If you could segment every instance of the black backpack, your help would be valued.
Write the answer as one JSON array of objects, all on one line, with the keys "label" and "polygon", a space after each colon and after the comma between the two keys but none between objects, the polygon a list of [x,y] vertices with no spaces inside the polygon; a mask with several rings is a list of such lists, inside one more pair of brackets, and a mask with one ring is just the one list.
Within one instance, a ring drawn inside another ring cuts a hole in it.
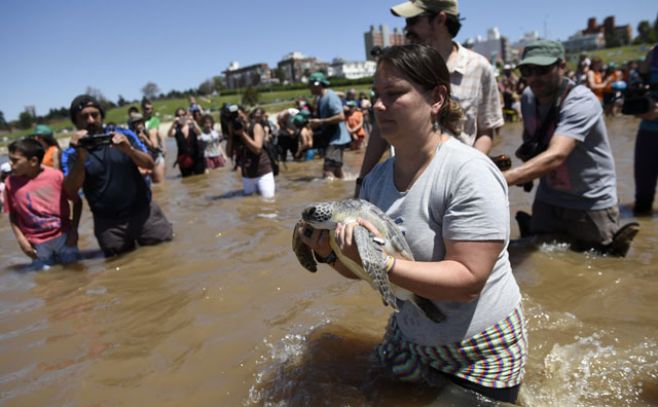
[{"label": "black backpack", "polygon": [[271,141],[267,141],[263,143],[263,149],[267,155],[271,164],[273,175],[276,176],[279,174],[280,170],[278,156],[277,152],[276,147]]}]

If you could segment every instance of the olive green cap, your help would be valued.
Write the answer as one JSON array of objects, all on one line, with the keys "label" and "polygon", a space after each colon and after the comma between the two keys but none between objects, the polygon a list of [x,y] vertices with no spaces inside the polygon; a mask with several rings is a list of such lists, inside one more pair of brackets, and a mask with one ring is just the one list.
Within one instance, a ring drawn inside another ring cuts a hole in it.
[{"label": "olive green cap", "polygon": [[545,66],[554,64],[559,60],[564,60],[565,56],[564,48],[560,42],[548,40],[539,40],[528,43],[524,49],[522,59],[518,65],[529,65],[527,64]]}]

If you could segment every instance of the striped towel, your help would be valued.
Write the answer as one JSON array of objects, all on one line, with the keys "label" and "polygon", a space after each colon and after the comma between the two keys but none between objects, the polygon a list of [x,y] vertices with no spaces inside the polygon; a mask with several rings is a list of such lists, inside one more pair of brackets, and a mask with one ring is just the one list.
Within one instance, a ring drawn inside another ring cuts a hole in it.
[{"label": "striped towel", "polygon": [[473,337],[447,345],[433,346],[422,346],[405,339],[396,322],[396,313],[391,316],[383,342],[376,349],[376,355],[380,363],[391,368],[394,375],[404,382],[425,382],[433,383],[439,371],[491,388],[506,388],[515,386],[521,383],[527,358],[527,335],[521,306],[519,305],[510,316]]}]

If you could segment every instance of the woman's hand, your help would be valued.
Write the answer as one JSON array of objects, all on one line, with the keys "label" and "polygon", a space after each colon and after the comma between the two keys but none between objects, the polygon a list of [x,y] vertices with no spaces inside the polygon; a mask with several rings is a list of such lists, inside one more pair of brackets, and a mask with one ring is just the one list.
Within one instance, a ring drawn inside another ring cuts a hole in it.
[{"label": "woman's hand", "polygon": [[359,218],[354,222],[345,224],[341,223],[338,223],[335,230],[335,239],[337,245],[343,254],[358,264],[362,264],[361,259],[359,255],[358,248],[354,239],[354,229],[358,226],[364,227],[376,237],[381,237],[380,233],[377,230],[370,222],[364,219]]}]

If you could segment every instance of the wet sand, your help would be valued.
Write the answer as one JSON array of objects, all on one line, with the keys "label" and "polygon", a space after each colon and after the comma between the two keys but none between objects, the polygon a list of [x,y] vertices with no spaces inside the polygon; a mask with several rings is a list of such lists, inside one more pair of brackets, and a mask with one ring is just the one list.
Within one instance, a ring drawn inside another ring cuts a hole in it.
[{"label": "wet sand", "polygon": [[[76,267],[36,273],[24,271],[25,260],[14,240],[5,215],[0,220],[0,404],[7,406],[113,406],[158,405],[162,406],[311,405],[426,405],[438,398],[437,405],[449,405],[451,399],[473,406],[471,395],[393,383],[380,377],[367,356],[380,339],[390,311],[366,284],[344,279],[324,266],[315,275],[299,267],[290,247],[293,226],[306,202],[348,197],[354,189],[354,175],[346,181],[321,181],[321,161],[286,164],[277,178],[277,199],[273,202],[238,195],[242,184],[237,174],[225,169],[182,180],[171,167],[176,146],[170,139],[166,185],[154,187],[154,197],[174,224],[176,235],[174,242],[139,250],[109,261],[99,257],[86,204],[80,231],[80,246],[89,258]],[[642,229],[625,260],[572,252],[558,244],[534,245],[530,242],[514,242],[509,249],[514,271],[522,290],[529,329],[530,358],[519,404],[527,406],[649,406],[658,404],[658,315],[658,287],[657,272],[658,217],[638,219]],[[634,190],[632,175],[633,150],[637,121],[623,116],[609,121],[608,128],[616,160],[623,221],[633,220],[629,208]],[[512,154],[520,138],[521,126],[517,123],[506,125],[493,152]],[[511,211],[529,210],[533,197],[519,188],[510,188]],[[347,153],[348,172],[356,174],[363,155]],[[512,224],[512,238],[518,237],[518,228]]]}]

